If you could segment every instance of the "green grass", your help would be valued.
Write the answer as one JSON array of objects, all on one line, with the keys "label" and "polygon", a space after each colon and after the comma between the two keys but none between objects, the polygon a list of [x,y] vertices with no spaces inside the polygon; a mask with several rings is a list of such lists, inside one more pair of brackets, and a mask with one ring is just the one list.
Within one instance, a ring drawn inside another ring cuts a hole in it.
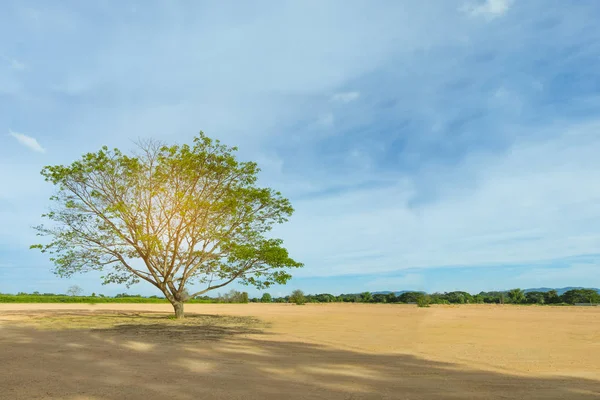
[{"label": "green grass", "polygon": [[[53,296],[35,295],[14,295],[0,294],[0,303],[85,303],[89,304],[112,303],[139,303],[162,304],[169,304],[166,299],[134,297],[122,297],[118,298],[83,296],[61,296],[57,295]],[[187,303],[212,303],[216,301],[206,300],[194,299],[186,302]]]}]

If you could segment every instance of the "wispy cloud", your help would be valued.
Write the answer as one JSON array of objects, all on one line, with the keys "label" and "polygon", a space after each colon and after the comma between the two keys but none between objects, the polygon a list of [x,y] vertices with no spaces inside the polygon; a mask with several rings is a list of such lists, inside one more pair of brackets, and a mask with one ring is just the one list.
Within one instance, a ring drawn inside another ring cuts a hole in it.
[{"label": "wispy cloud", "polygon": [[[297,203],[298,216],[294,218],[294,223],[282,228],[294,252],[302,252],[308,265],[317,265],[331,253],[347,254],[380,250],[380,256],[369,259],[331,260],[325,268],[313,268],[297,273],[308,276],[327,276],[349,274],[392,272],[405,269],[457,265],[492,265],[549,260],[596,252],[600,234],[594,226],[600,218],[600,191],[595,184],[600,166],[596,151],[600,148],[600,138],[595,134],[600,126],[599,122],[569,126],[554,126],[541,130],[552,139],[542,141],[527,139],[517,140],[508,152],[494,156],[474,152],[459,165],[450,169],[439,166],[426,173],[384,187],[352,190],[341,196],[307,199]],[[425,181],[439,192],[428,202],[411,206],[412,199],[421,189]],[[314,226],[319,226],[320,235],[314,235]]]},{"label": "wispy cloud", "polygon": [[514,0],[484,0],[477,3],[471,3],[463,6],[462,10],[470,15],[475,16],[482,16],[490,19],[502,16],[508,11]]},{"label": "wispy cloud", "polygon": [[8,57],[5,55],[0,55],[0,59],[3,59],[9,65],[11,69],[18,71],[26,70],[27,66],[25,63],[24,63],[14,58]]},{"label": "wispy cloud", "polygon": [[26,64],[23,63],[15,59],[11,59],[10,61],[10,65],[12,69],[17,70],[19,71],[24,70],[27,68]]},{"label": "wispy cloud", "polygon": [[329,128],[333,127],[335,119],[333,113],[329,112],[322,115],[318,118],[317,123],[320,126]]},{"label": "wispy cloud", "polygon": [[342,92],[334,94],[331,98],[331,100],[337,102],[348,103],[356,100],[360,97],[360,93],[356,91],[351,91],[349,92]]},{"label": "wispy cloud", "polygon": [[9,131],[9,134],[17,140],[17,141],[31,150],[41,153],[45,153],[46,151],[39,143],[36,139],[30,136],[20,133]]}]

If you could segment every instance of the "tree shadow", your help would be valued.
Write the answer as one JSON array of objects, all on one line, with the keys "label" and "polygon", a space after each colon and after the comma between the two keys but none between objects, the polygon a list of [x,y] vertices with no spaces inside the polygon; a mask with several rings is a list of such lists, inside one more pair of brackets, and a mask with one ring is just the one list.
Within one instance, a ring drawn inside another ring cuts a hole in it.
[{"label": "tree shadow", "polygon": [[485,399],[600,399],[600,384],[599,380],[563,377],[524,377],[467,368],[459,365],[432,361],[405,354],[369,354],[355,351],[293,341],[281,341],[277,335],[270,335],[250,321],[234,323],[226,317],[212,316],[189,316],[211,322],[197,325],[190,324],[127,323],[112,328],[55,330],[16,326],[0,326],[0,363],[4,367],[0,385],[0,398],[20,400],[37,398],[74,400],[171,399]]}]

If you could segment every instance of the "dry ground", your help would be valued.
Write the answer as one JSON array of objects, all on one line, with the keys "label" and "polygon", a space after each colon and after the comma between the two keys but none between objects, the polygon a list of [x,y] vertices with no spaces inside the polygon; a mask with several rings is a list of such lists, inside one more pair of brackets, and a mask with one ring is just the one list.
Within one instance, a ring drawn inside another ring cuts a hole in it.
[{"label": "dry ground", "polygon": [[213,305],[186,305],[189,316],[183,323],[166,317],[169,305],[131,304],[114,305],[0,304],[0,399],[120,400],[125,399],[446,399],[600,399],[600,307],[532,307],[473,305],[467,306],[437,306],[422,310],[414,306],[342,304],[296,306],[283,304]]}]

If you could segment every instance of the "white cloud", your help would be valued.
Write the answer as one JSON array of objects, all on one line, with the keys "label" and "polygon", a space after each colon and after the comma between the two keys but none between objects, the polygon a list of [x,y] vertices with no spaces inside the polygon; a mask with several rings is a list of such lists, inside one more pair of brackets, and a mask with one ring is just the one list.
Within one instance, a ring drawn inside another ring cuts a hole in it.
[{"label": "white cloud", "polygon": [[334,115],[331,113],[326,113],[319,117],[317,121],[318,125],[329,128],[333,126],[334,124]]},{"label": "white cloud", "polygon": [[0,58],[4,59],[9,65],[11,69],[19,71],[25,70],[27,68],[26,64],[25,64],[14,58],[11,58],[4,55],[0,55]]},{"label": "white cloud", "polygon": [[331,100],[337,102],[348,103],[354,101],[358,99],[360,95],[360,93],[356,91],[352,91],[348,92],[343,92],[334,94],[331,98]]},{"label": "white cloud", "polygon": [[499,17],[505,14],[513,3],[513,0],[486,0],[475,4],[470,4],[463,7],[463,11],[467,12],[470,16],[482,16],[488,18],[494,18]]},{"label": "white cloud", "polygon": [[11,67],[12,69],[21,71],[26,69],[26,65],[23,63],[15,59],[11,59],[10,62]]},{"label": "white cloud", "polygon": [[[600,159],[596,156],[600,150],[600,122],[548,129],[543,132],[554,139],[521,140],[515,143],[508,152],[496,156],[474,153],[454,169],[439,168],[428,175],[405,178],[398,177],[398,184],[376,189],[362,189],[324,198],[307,199],[293,203],[297,211],[290,224],[279,229],[293,255],[300,254],[307,267],[296,276],[326,276],[381,273],[406,269],[445,266],[475,266],[534,262],[597,253],[600,246],[600,186],[596,185],[600,177]],[[441,186],[442,194],[439,199],[417,206],[411,205],[411,200],[418,191],[420,180],[429,181],[430,185]],[[370,252],[377,252],[377,257],[329,260],[327,255]],[[555,130],[562,132],[558,137]]]},{"label": "white cloud", "polygon": [[9,131],[9,134],[16,139],[23,145],[36,152],[45,153],[46,150],[40,145],[36,139],[27,135],[11,131]]},{"label": "white cloud", "polygon": [[515,279],[516,282],[523,282],[528,285],[545,286],[555,287],[578,286],[589,285],[590,280],[597,276],[600,269],[600,264],[596,263],[574,263],[566,267],[556,268],[534,268],[518,275]]}]

